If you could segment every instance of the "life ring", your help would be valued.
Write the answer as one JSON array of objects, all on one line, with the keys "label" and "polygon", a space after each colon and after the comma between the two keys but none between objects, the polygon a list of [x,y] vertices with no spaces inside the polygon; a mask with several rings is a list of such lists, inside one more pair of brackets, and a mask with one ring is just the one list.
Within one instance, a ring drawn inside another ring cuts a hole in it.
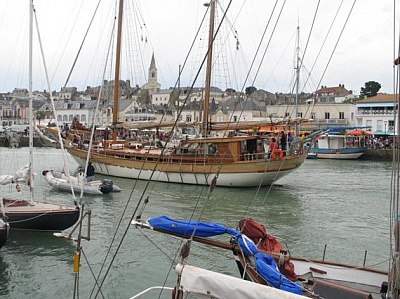
[{"label": "life ring", "polygon": [[279,158],[282,159],[283,159],[283,155],[284,155],[283,151],[280,149],[275,149],[272,153],[271,158],[273,159],[277,159],[277,153],[279,153]]}]

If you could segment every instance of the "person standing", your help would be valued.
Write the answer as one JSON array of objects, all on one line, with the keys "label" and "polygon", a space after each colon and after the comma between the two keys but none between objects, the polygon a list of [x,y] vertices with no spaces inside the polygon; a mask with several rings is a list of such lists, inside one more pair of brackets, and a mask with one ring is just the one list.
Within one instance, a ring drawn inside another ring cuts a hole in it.
[{"label": "person standing", "polygon": [[280,139],[281,149],[285,152],[287,148],[287,137],[284,131],[281,131],[281,135]]},{"label": "person standing", "polygon": [[278,145],[275,138],[272,138],[269,144],[269,150],[272,156],[273,153],[274,155],[275,150],[278,149]]},{"label": "person standing", "polygon": [[86,177],[88,182],[92,181],[94,180],[95,170],[95,169],[91,162],[89,162],[86,173]]}]

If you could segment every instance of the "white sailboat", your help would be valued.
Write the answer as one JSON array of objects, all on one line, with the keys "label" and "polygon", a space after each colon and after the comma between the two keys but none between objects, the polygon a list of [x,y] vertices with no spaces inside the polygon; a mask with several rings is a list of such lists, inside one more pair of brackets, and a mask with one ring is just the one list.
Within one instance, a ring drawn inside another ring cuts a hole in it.
[{"label": "white sailboat", "polygon": [[26,184],[29,188],[29,193],[30,197],[26,199],[22,199],[17,197],[6,197],[2,198],[5,216],[9,224],[12,229],[31,230],[57,231],[66,229],[72,226],[78,221],[80,214],[80,210],[77,203],[73,206],[68,206],[54,203],[40,202],[35,200],[35,181],[33,169],[34,162],[33,155],[33,113],[32,100],[33,96],[32,79],[32,57],[33,53],[32,49],[33,21],[33,1],[29,0],[30,19],[29,36],[29,130],[29,164],[24,166],[13,175],[4,175],[0,181],[1,185],[15,184],[18,190],[21,187],[17,184]]}]

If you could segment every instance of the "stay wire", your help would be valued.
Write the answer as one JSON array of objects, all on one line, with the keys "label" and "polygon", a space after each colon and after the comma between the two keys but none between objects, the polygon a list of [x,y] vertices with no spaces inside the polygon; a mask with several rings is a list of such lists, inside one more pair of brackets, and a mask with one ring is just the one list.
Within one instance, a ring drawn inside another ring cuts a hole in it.
[{"label": "stay wire", "polygon": [[77,55],[76,55],[73,63],[71,68],[64,85],[64,89],[66,87],[68,83],[76,64],[79,57],[87,36],[88,34],[95,17],[98,9],[102,0],[99,0],[96,7],[93,15],[84,36],[79,48]]},{"label": "stay wire", "polygon": [[318,81],[317,87],[320,86],[321,83],[329,66],[336,49],[343,33],[354,7],[357,0],[354,0],[350,10],[348,14],[345,22],[343,26],[339,36],[337,40],[330,56],[324,70],[319,82]]},{"label": "stay wire", "polygon": [[[122,243],[125,238],[130,227],[132,221],[135,217],[140,205],[143,202],[144,196],[149,188],[149,186],[153,176],[154,176],[155,170],[157,166],[155,166],[155,167],[151,174],[149,179],[148,179],[144,189],[140,198],[136,206],[129,222],[124,232],[115,252],[107,269],[105,274],[104,275],[95,297],[96,299],[98,294],[98,293],[106,279],[113,263],[122,245]],[[164,147],[161,153],[156,165],[158,165],[160,162],[166,147]],[[177,122],[179,118],[177,117],[175,121],[174,127],[176,127]],[[206,59],[207,55],[206,55],[203,61],[203,66]],[[129,201],[130,203],[131,195],[128,200],[127,205],[128,205]],[[199,71],[196,77],[196,78],[199,76],[200,70]],[[194,82],[192,86],[191,88],[193,88],[194,84]],[[122,221],[122,217],[120,218],[121,220],[119,221]],[[141,169],[143,169],[143,164]],[[132,195],[133,191],[133,189],[131,193]]]},{"label": "stay wire", "polygon": [[[326,35],[325,36],[323,43],[322,43],[318,53],[310,70],[308,73],[307,78],[303,86],[302,91],[304,91],[305,87],[306,86],[308,82],[312,72],[317,62],[327,40],[329,36],[338,15],[341,9],[343,2],[343,0],[342,0],[339,6],[331,23]],[[319,85],[317,84],[316,86],[318,87]]]}]

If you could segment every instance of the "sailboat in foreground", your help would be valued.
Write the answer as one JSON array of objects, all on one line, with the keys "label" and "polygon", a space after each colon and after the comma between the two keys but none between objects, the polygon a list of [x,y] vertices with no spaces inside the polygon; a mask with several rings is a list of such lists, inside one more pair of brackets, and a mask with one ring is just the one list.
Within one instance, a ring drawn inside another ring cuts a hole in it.
[{"label": "sailboat in foreground", "polygon": [[21,186],[18,184],[26,184],[29,188],[30,194],[30,198],[26,199],[6,197],[2,198],[5,216],[9,224],[12,229],[34,230],[47,231],[56,231],[63,230],[72,226],[78,221],[80,214],[80,210],[77,203],[73,207],[57,204],[34,201],[34,184],[33,161],[33,113],[32,100],[33,96],[32,81],[32,51],[33,17],[33,4],[30,0],[30,24],[29,61],[30,65],[29,70],[29,158],[29,164],[22,167],[13,175],[4,175],[0,177],[0,185],[14,185],[19,193]]},{"label": "sailboat in foreground", "polygon": [[[180,140],[177,146],[170,148],[166,147],[160,148],[152,146],[148,147],[138,146],[127,140],[117,139],[118,131],[125,128],[123,123],[119,123],[118,116],[119,107],[120,57],[120,49],[122,25],[118,26],[117,49],[116,53],[113,120],[113,139],[105,141],[90,153],[91,160],[96,168],[96,172],[101,174],[127,178],[186,184],[205,185],[213,185],[213,178],[217,175],[216,185],[228,187],[249,187],[270,185],[299,167],[305,160],[307,156],[307,150],[298,136],[287,148],[276,149],[271,153],[264,144],[270,142],[267,138],[256,135],[236,136],[231,133],[244,127],[239,123],[233,122],[221,126],[211,123],[209,119],[209,107],[211,87],[211,70],[213,62],[214,21],[215,7],[210,5],[210,22],[207,57],[207,66],[205,92],[201,138],[187,139]],[[71,144],[67,149],[81,167],[84,167],[89,149]],[[210,133],[217,130],[224,132],[221,137],[210,136]],[[317,134],[309,136],[309,139],[316,138]],[[244,129],[253,128],[250,126]]]}]

